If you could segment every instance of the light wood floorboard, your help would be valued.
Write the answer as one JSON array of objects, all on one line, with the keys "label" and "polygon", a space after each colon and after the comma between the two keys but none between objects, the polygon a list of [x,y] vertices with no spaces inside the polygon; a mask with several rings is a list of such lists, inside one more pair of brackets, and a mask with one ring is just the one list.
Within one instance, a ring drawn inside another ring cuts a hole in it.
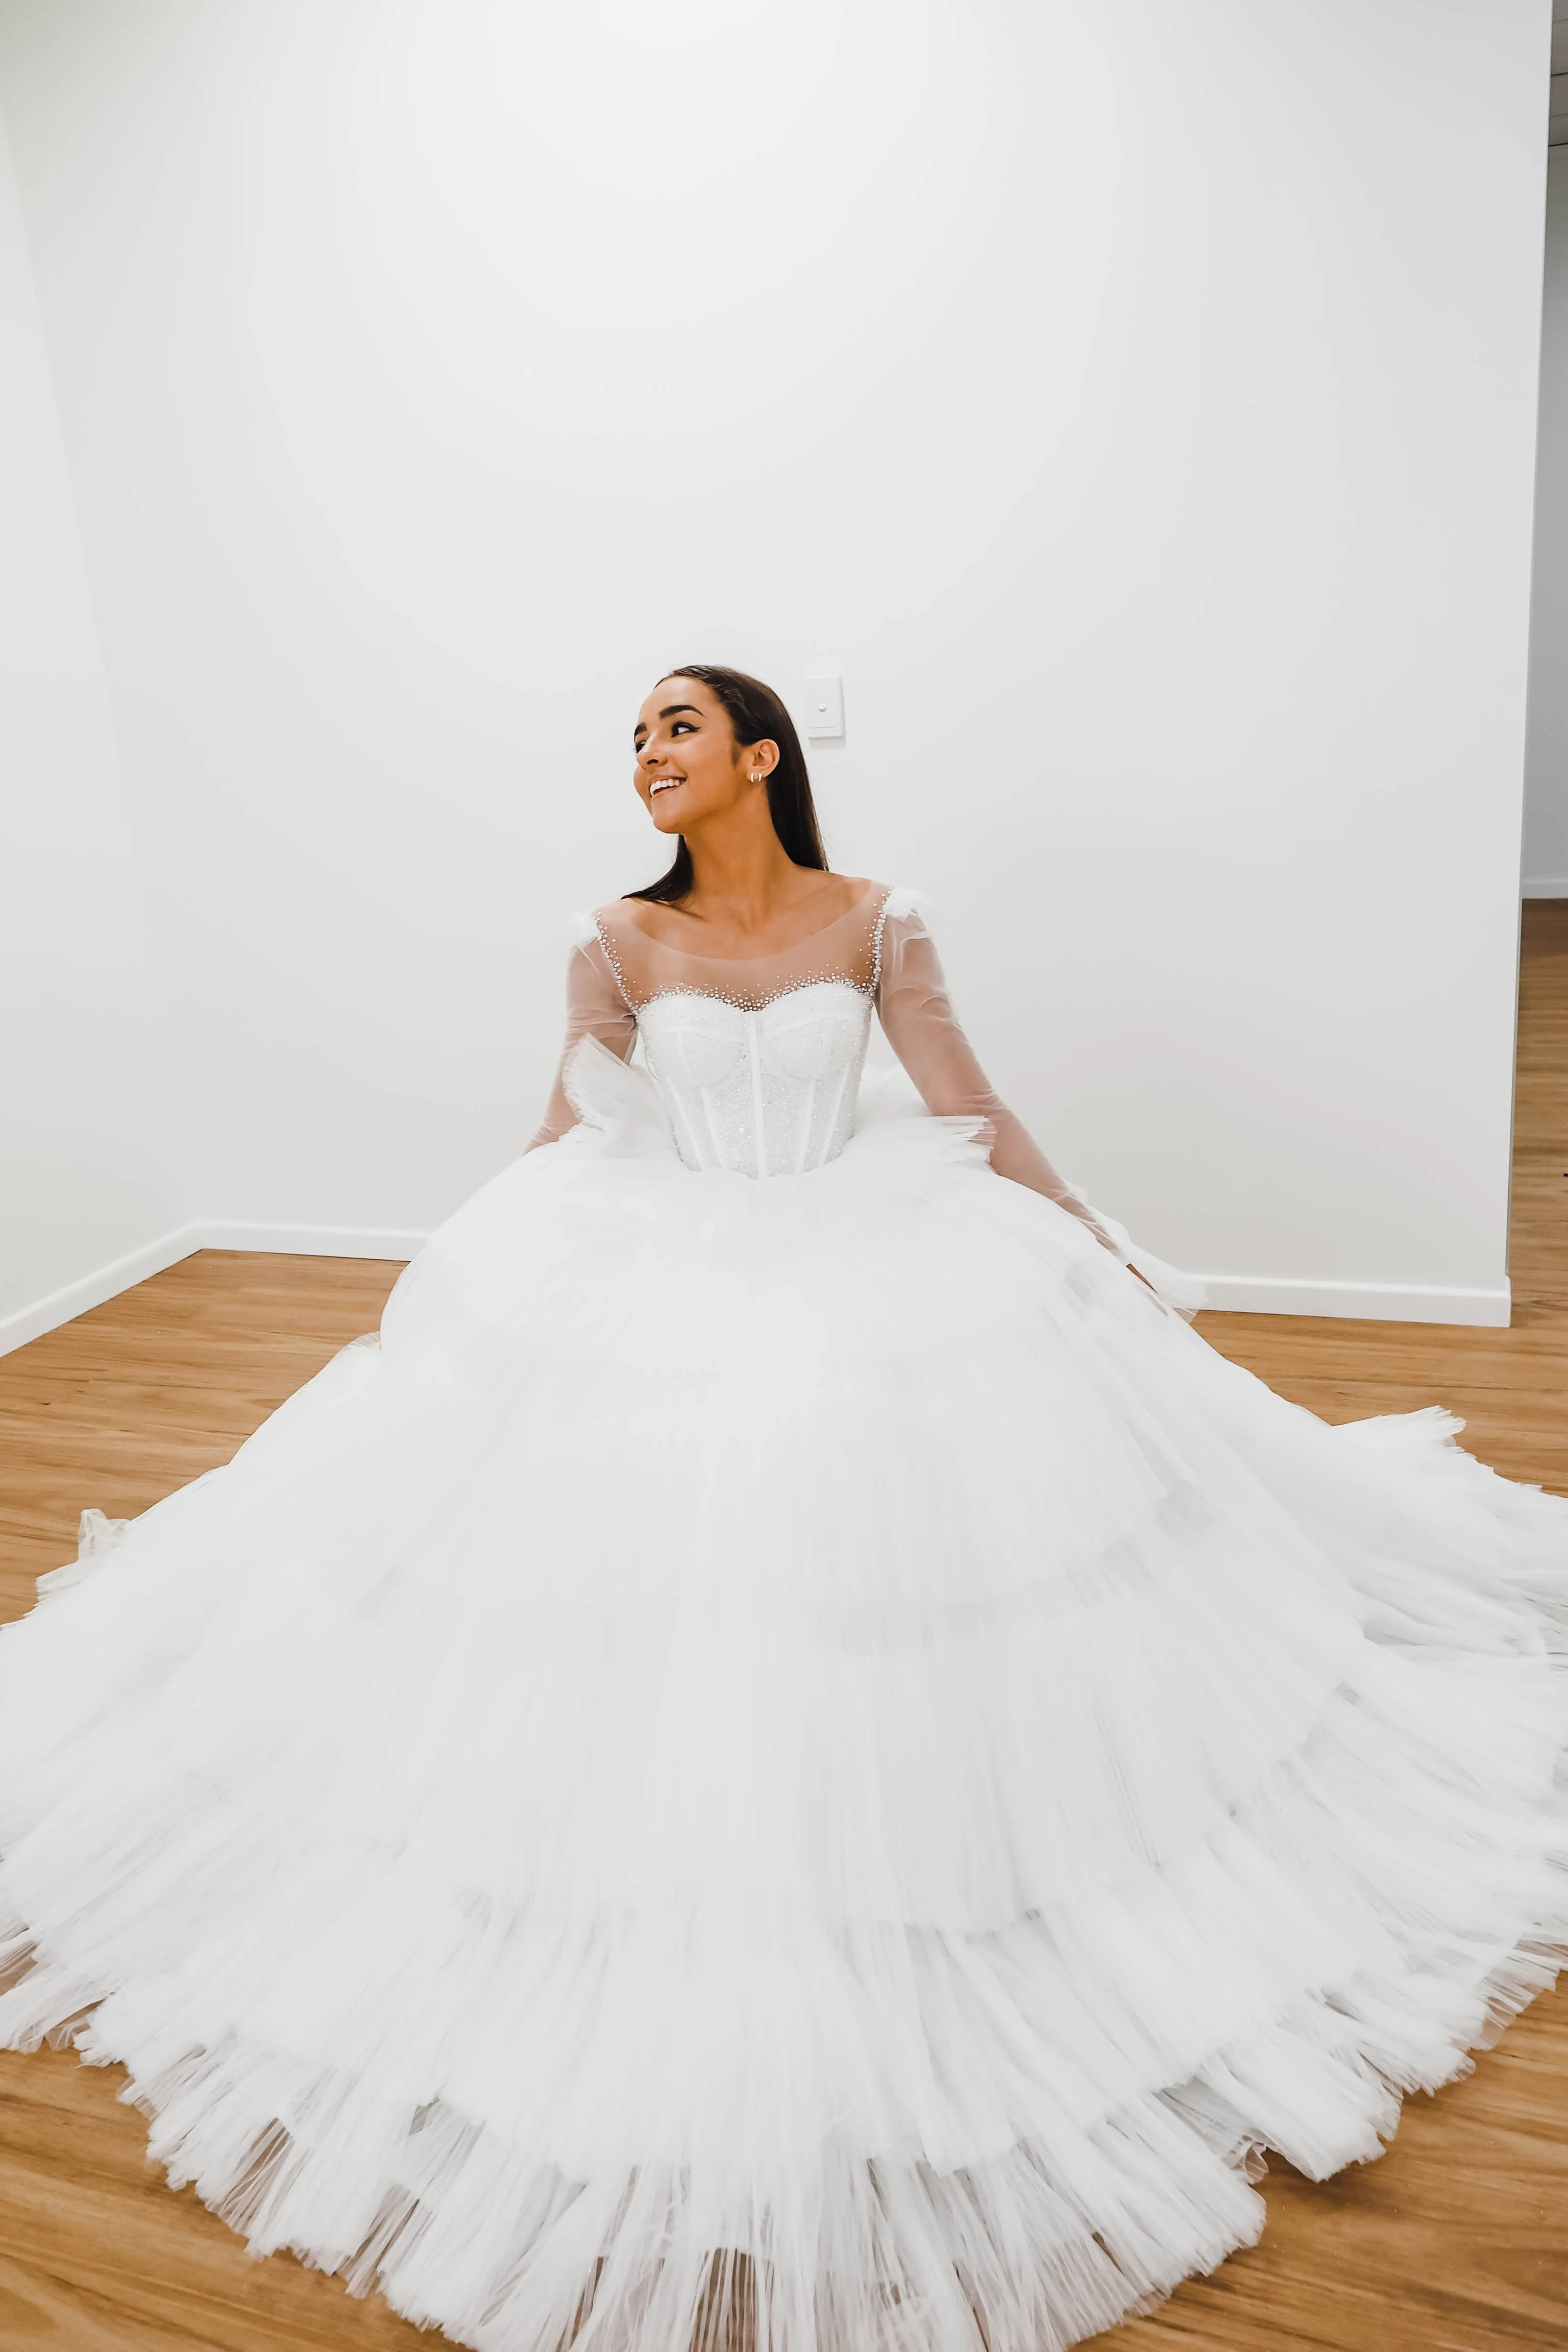
[{"label": "light wood floorboard", "polygon": [[[1160,2312],[1097,2340],[1101,2352],[1560,2352],[1568,2342],[1568,1993],[1539,2000],[1467,2078],[1433,2100],[1415,2098],[1386,2158],[1314,2186],[1276,2164],[1266,2185],[1269,2222],[1261,2244],[1183,2288]],[[0,1362],[0,1617],[30,1606],[37,1574],[71,1556],[82,1507],[129,1517],[217,1463],[344,1342],[374,1325],[397,1268],[385,1264],[209,1253],[188,1260]],[[387,2352],[436,2340],[284,2256],[257,2263],[189,2191],[173,2195],[145,2161],[142,2121],[118,2100],[119,2070],[85,2069],[68,2052],[0,2055],[0,2352]],[[1442,1402],[1467,1419],[1466,1444],[1502,1472],[1568,1493],[1568,903],[1527,906],[1514,1177],[1514,1326],[1503,1332],[1282,1318],[1207,1317],[1202,1326],[1214,1345],[1331,1421]]]}]

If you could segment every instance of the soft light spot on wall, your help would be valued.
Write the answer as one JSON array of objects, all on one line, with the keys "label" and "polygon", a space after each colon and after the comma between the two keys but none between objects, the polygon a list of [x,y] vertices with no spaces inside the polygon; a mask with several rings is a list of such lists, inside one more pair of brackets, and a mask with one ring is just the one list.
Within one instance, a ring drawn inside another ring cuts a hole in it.
[{"label": "soft light spot on wall", "polygon": [[[573,5],[545,8],[490,0],[487,30],[499,98],[533,142],[548,150],[580,184],[640,205],[668,205],[681,196],[788,166],[792,149],[809,133],[809,116],[827,103],[839,57],[846,0],[573,0]],[[886,25],[890,47],[918,48],[927,11],[915,1],[902,9],[903,26]]]}]

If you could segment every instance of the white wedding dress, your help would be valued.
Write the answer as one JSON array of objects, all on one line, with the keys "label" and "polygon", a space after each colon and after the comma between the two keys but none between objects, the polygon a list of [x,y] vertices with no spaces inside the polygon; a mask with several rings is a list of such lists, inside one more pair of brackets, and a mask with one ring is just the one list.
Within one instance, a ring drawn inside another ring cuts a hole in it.
[{"label": "white wedding dress", "polygon": [[[216,1470],[123,1528],[89,1514],[83,1555],[0,1640],[0,1827],[11,1970],[0,2040],[73,2035],[89,2059],[124,2063],[157,2158],[263,2250],[286,2246],[487,2352],[1048,2352],[1093,2332],[1258,2232],[1258,2151],[1320,2175],[1377,2154],[1405,2092],[1447,2082],[1563,1958],[1565,1689],[1553,1643],[1568,1601],[1568,1505],[1503,1482],[1462,1454],[1436,1412],[1331,1429],[1230,1365],[1123,1266],[1121,1249],[984,1087],[911,903],[869,888],[855,911],[783,958],[720,966],[659,947],[623,901],[574,949],[564,1079],[542,1140],[451,1219],[397,1283],[377,1339],[355,1342]],[[873,1004],[926,1104],[859,1088]]]}]

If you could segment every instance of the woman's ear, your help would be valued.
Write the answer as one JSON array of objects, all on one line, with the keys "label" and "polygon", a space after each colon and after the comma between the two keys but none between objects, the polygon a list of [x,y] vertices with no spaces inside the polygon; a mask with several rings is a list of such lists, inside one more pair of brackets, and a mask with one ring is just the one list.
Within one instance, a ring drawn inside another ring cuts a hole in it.
[{"label": "woman's ear", "polygon": [[752,782],[763,782],[779,764],[780,754],[777,743],[771,739],[765,739],[747,748],[745,758],[747,773]]}]

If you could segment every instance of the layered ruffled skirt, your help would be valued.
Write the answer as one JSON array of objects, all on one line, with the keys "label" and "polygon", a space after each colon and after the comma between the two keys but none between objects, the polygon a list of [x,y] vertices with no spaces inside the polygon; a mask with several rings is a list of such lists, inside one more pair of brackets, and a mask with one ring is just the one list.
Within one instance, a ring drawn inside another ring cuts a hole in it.
[{"label": "layered ruffled skirt", "polygon": [[1568,1506],[1500,1481],[1458,1451],[1438,1412],[1331,1429],[1223,1360],[1053,1204],[993,1176],[963,1123],[872,1118],[831,1166],[763,1182],[684,1169],[621,1076],[595,1073],[584,1127],[505,1171],[451,1220],[397,1284],[378,1339],[354,1343],[216,1471],[121,1529],[91,1517],[83,1556],[0,1641],[0,1843],[12,1988],[0,1998],[0,2040],[71,2032],[89,2059],[125,2064],[157,2158],[263,2250],[287,2246],[483,2352],[1045,2352],[1093,2332],[1258,2232],[1255,2154],[1271,2147],[1314,2176],[1377,2154],[1405,2090],[1435,2087],[1552,1975],[1568,1933],[1561,1796],[1568,1699],[1552,1638],[1568,1605]]}]

